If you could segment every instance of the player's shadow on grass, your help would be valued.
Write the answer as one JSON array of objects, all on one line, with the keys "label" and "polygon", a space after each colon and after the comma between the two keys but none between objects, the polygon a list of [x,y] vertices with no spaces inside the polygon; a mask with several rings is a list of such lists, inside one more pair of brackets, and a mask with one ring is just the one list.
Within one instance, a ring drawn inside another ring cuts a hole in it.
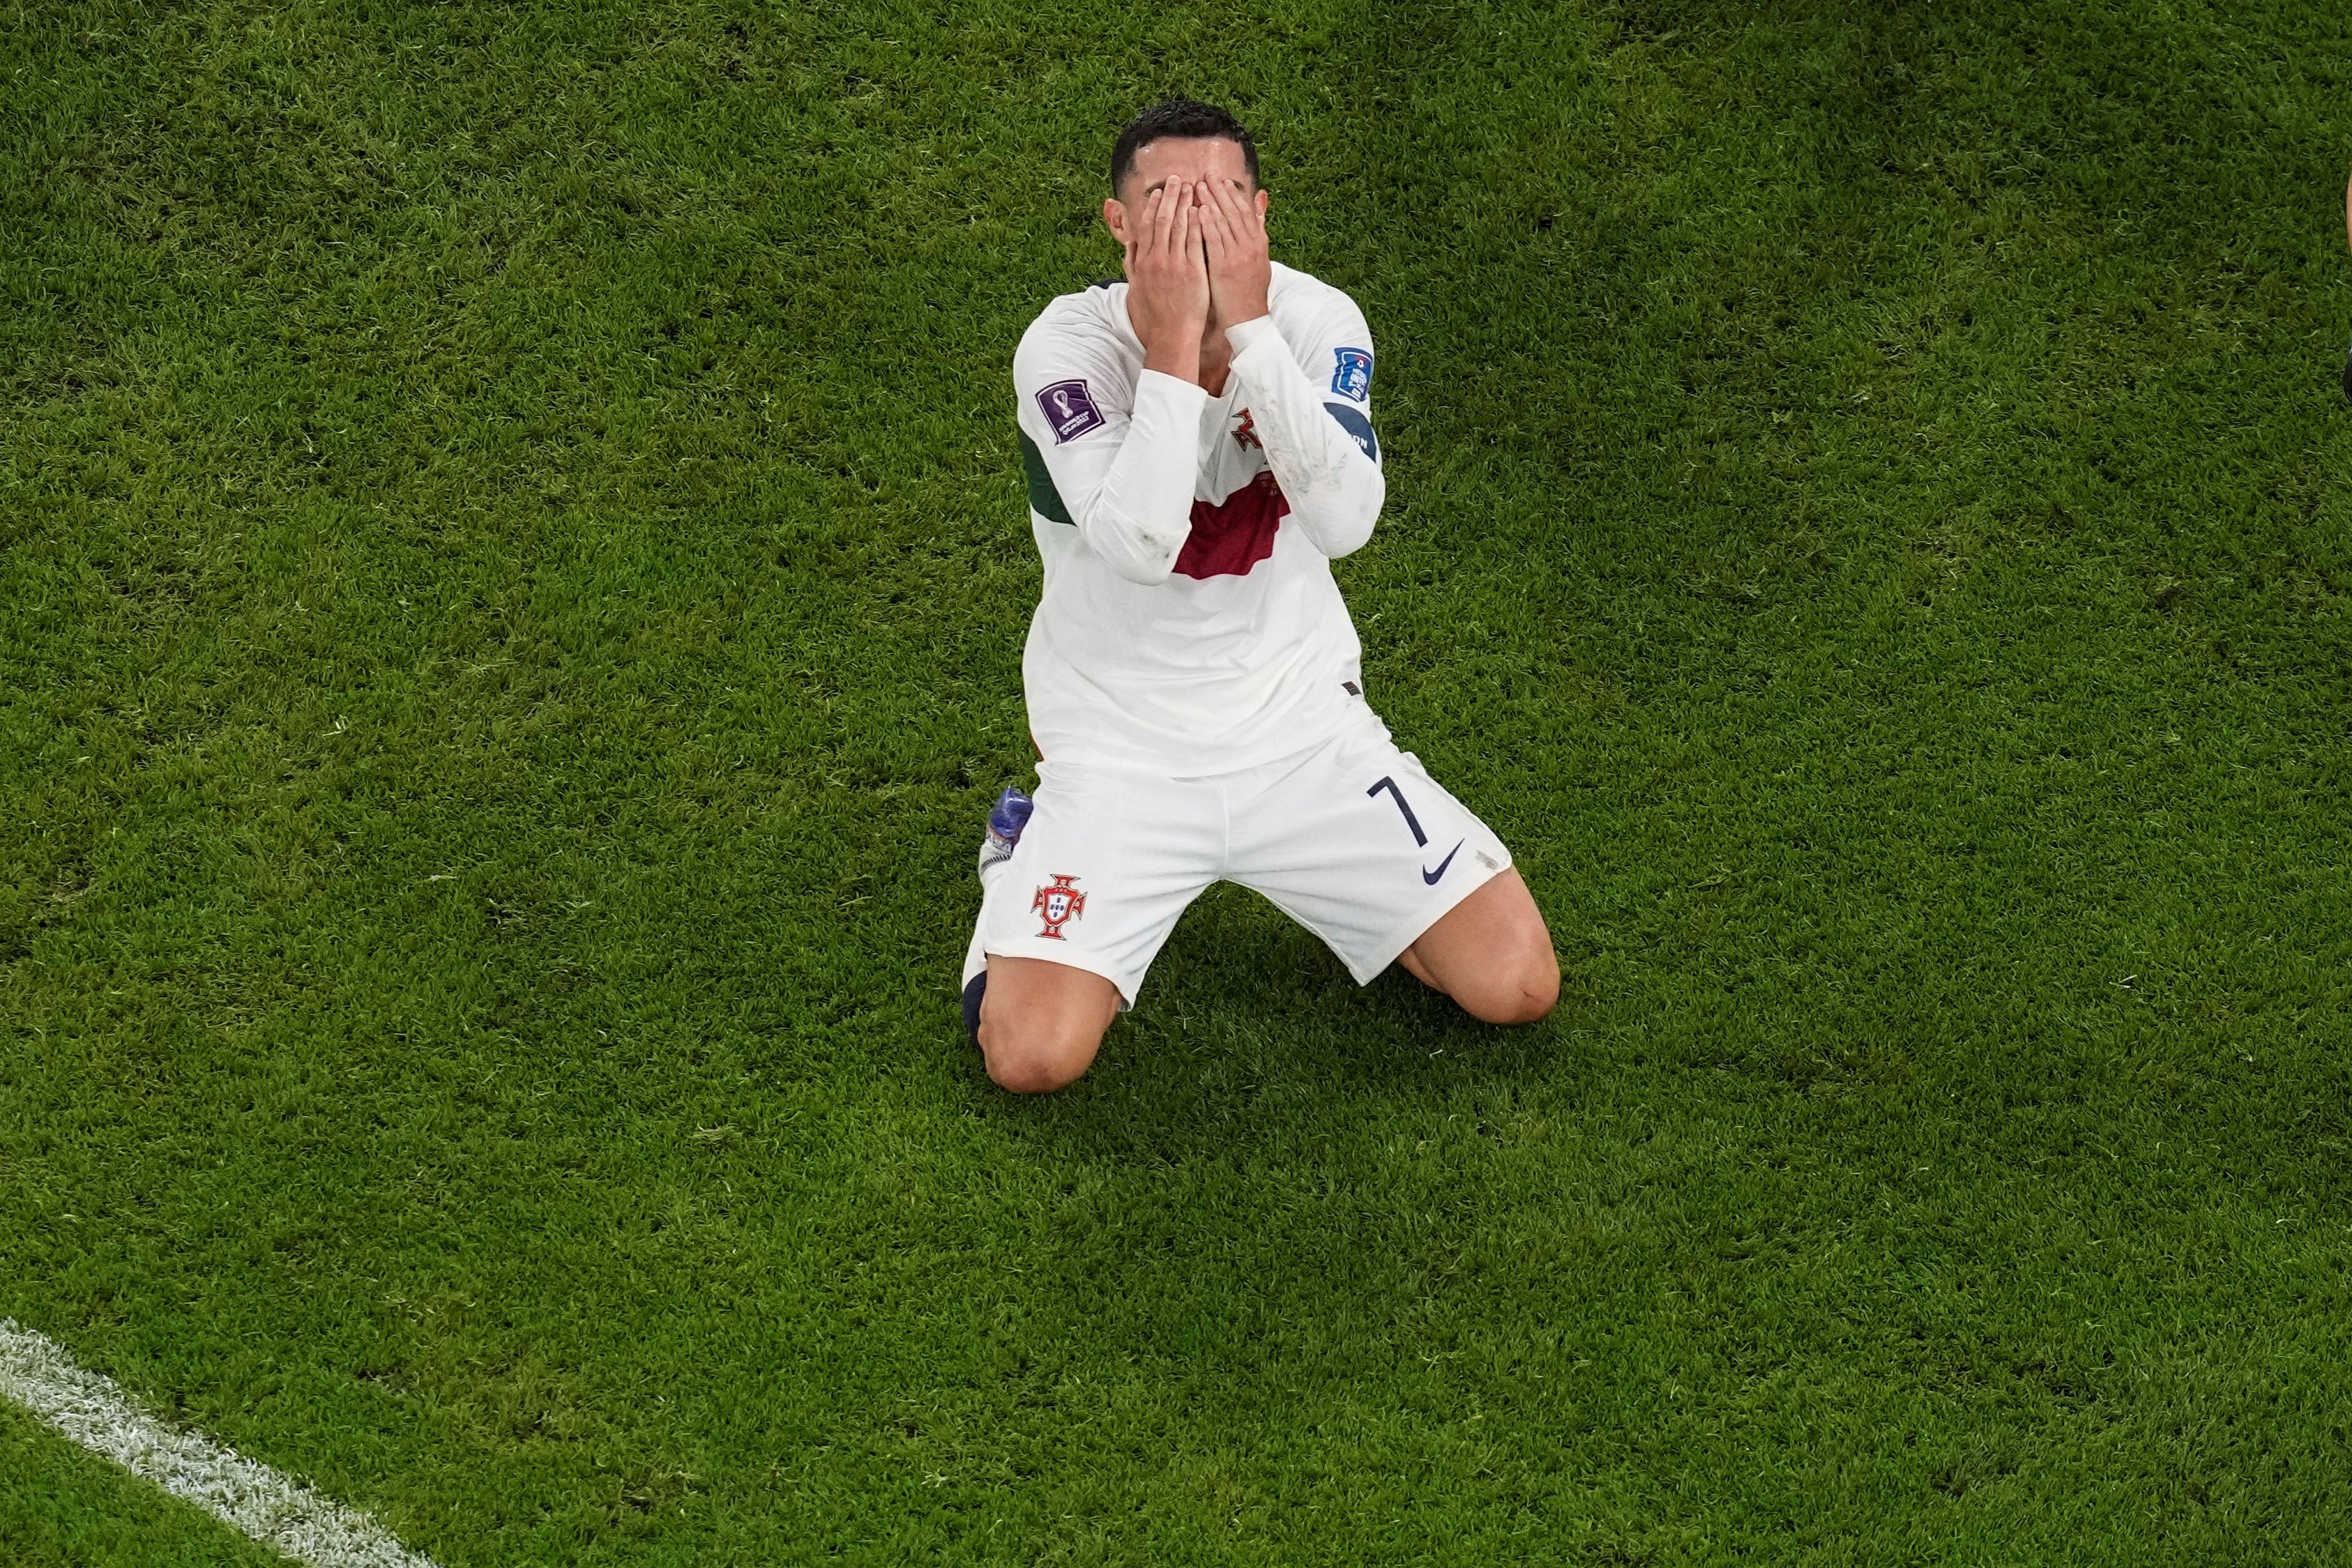
[{"label": "player's shadow on grass", "polygon": [[1154,965],[1137,1009],[1115,1023],[1089,1075],[1058,1095],[1029,1101],[1003,1096],[995,1109],[1024,1134],[1050,1142],[1064,1155],[1118,1163],[1174,1161],[1206,1151],[1283,1138],[1311,1119],[1349,1115],[1348,1106],[1429,1099],[1471,1085],[1530,1075],[1552,1054],[1558,1018],[1511,1030],[1481,1025],[1397,967],[1360,989],[1328,949],[1257,895],[1223,884],[1195,903]]}]

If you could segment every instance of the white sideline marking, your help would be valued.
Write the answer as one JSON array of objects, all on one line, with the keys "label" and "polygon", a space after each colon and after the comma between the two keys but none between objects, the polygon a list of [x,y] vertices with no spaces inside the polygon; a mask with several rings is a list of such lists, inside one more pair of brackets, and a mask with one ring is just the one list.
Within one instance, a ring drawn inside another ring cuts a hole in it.
[{"label": "white sideline marking", "polygon": [[113,1381],[78,1366],[62,1348],[41,1333],[0,1317],[0,1395],[20,1404],[71,1440],[195,1505],[244,1533],[312,1568],[435,1568],[428,1559],[409,1551],[368,1515],[337,1503],[269,1467],[245,1458],[200,1433],[175,1429],[135,1405]]}]

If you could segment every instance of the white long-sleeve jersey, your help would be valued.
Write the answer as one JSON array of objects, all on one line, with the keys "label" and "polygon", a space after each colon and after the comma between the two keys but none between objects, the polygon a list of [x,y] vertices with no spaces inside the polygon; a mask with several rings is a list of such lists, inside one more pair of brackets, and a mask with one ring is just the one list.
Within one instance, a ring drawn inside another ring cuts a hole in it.
[{"label": "white long-sleeve jersey", "polygon": [[1276,264],[1267,316],[1232,329],[1233,361],[1223,396],[1143,367],[1144,349],[1129,319],[1123,281],[1055,298],[1024,335],[1013,363],[1033,532],[1044,560],[1044,591],[1024,646],[1024,674],[1033,738],[1050,759],[1135,761],[1181,777],[1245,768],[1321,742],[1360,715],[1360,646],[1328,563],[1367,541],[1385,496],[1370,411],[1372,343],[1361,313],[1345,292]]}]

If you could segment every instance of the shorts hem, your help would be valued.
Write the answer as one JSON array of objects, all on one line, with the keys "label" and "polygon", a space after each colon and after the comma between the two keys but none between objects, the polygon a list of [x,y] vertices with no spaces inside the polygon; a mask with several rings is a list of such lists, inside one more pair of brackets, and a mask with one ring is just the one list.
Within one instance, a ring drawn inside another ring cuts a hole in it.
[{"label": "shorts hem", "polygon": [[1359,987],[1368,986],[1396,962],[1401,954],[1482,886],[1516,863],[1506,852],[1501,862],[1479,877],[1460,879],[1437,903],[1423,907],[1372,951],[1373,960],[1362,967],[1352,958],[1342,954],[1343,960]]},{"label": "shorts hem", "polygon": [[985,967],[985,958],[990,956],[1039,959],[1100,976],[1113,985],[1118,996],[1118,1011],[1131,1010],[1142,977],[1127,977],[1105,961],[1061,941],[1033,936],[982,944],[981,969],[971,969],[968,963],[962,982],[966,984]]}]

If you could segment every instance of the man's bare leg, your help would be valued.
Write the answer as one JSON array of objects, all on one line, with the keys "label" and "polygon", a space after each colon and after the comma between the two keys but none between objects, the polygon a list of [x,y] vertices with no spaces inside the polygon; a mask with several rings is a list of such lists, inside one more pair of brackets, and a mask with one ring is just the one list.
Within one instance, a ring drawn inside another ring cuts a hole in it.
[{"label": "man's bare leg", "polygon": [[1046,960],[991,955],[988,959],[987,985],[981,1004],[978,1036],[991,1079],[1005,1090],[1024,1093],[1051,1092],[1072,1083],[1087,1071],[1117,1012],[1118,995],[1111,981],[1089,971]]},{"label": "man's bare leg", "polygon": [[[1512,1024],[1535,1021],[1549,1013],[1558,998],[1559,966],[1541,916],[1517,870],[1507,870],[1491,879],[1428,930],[1399,959],[1409,971],[1486,1023]],[[992,1081],[1015,1093],[1047,1093],[1069,1085],[1087,1071],[1118,1009],[1118,991],[1110,981],[1092,972],[1045,960],[992,955],[980,1014],[979,1038]]]},{"label": "man's bare leg", "polygon": [[1448,995],[1474,1017],[1494,1025],[1533,1022],[1549,1014],[1558,998],[1560,968],[1541,915],[1515,868],[1507,868],[1493,877],[1437,922],[1399,957],[1402,966],[1423,982]]}]

